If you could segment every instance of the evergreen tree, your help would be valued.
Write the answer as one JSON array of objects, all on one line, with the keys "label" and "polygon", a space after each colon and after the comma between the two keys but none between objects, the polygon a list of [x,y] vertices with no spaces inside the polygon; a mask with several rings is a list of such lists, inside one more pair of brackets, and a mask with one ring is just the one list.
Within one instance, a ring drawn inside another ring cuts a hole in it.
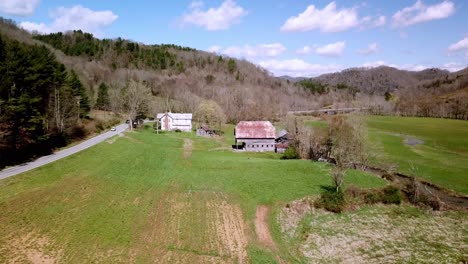
[{"label": "evergreen tree", "polygon": [[72,70],[69,75],[68,78],[68,86],[72,89],[73,95],[75,97],[77,104],[79,101],[79,107],[80,109],[79,116],[82,117],[86,116],[89,112],[90,111],[90,107],[89,100],[84,87],[80,81],[78,77],[74,71]]},{"label": "evergreen tree", "polygon": [[103,83],[101,83],[98,89],[98,95],[95,107],[96,109],[105,110],[109,110],[110,103],[109,98],[108,91],[108,87]]},{"label": "evergreen tree", "polygon": [[235,60],[231,58],[230,60],[229,58],[228,65],[228,70],[230,74],[231,72],[231,74],[235,71],[237,67],[236,62]]},{"label": "evergreen tree", "polygon": [[51,139],[55,137],[49,123],[55,111],[48,111],[55,106],[53,100],[54,91],[62,91],[64,82],[64,67],[57,62],[53,54],[45,46],[27,45],[0,35],[0,157],[0,167],[23,161],[36,155],[42,155],[48,153],[55,146]]},{"label": "evergreen tree", "polygon": [[4,60],[5,52],[5,48],[4,43],[0,34],[0,61],[3,61]]}]

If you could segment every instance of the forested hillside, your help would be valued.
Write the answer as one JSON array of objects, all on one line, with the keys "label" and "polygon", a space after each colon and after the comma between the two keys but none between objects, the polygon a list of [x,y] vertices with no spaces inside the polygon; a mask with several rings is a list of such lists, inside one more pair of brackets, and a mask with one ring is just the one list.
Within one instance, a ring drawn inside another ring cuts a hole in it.
[{"label": "forested hillside", "polygon": [[[70,139],[82,137],[86,132],[86,125],[93,120],[86,114],[93,109],[112,111],[125,119],[134,118],[138,115],[153,117],[159,112],[167,111],[196,113],[200,105],[215,105],[227,122],[234,123],[240,120],[277,120],[292,110],[308,110],[326,107],[365,107],[378,114],[393,114],[468,119],[468,69],[453,73],[436,69],[412,72],[386,67],[366,69],[351,69],[310,79],[287,79],[274,77],[264,69],[249,62],[176,45],[148,45],[124,39],[99,39],[88,33],[77,31],[44,35],[32,34],[17,27],[15,22],[0,18],[0,78],[0,145],[1,157],[0,166],[39,154],[48,152],[55,147],[63,145]],[[132,106],[132,99],[143,98],[137,107]]]},{"label": "forested hillside", "polygon": [[44,46],[24,44],[0,34],[0,151],[0,167],[38,155],[46,154],[56,147],[64,146],[69,138],[80,137],[83,132],[80,126],[80,119],[87,115],[90,109],[87,93],[74,71],[67,71],[64,65],[58,62],[53,54]]},{"label": "forested hillside", "polygon": [[445,77],[449,75],[448,71],[437,69],[428,69],[421,71],[410,71],[400,70],[392,67],[384,66],[380,66],[375,68],[351,68],[335,73],[325,74],[312,79],[317,82],[324,84],[335,86],[340,85],[345,85],[358,88],[361,92],[378,94],[382,95],[386,92],[392,92],[401,88],[414,87],[418,86],[421,82]]},{"label": "forested hillside", "polygon": [[158,112],[169,110],[173,111],[194,112],[202,100],[211,100],[219,104],[226,114],[228,122],[234,122],[247,119],[274,119],[292,109],[309,109],[315,95],[306,89],[299,89],[287,81],[271,76],[268,72],[249,62],[235,59],[176,45],[146,45],[119,38],[115,39],[97,39],[93,35],[79,31],[65,33],[57,33],[46,35],[35,35],[34,39],[47,43],[53,48],[64,53],[58,58],[68,67],[81,74],[81,78],[88,88],[93,103],[97,100],[98,86],[102,83],[108,84],[110,92],[123,88],[129,79],[142,81],[150,87],[153,97],[148,110],[148,114],[154,115]]},{"label": "forested hillside", "polygon": [[355,95],[361,96],[368,95],[368,104],[361,100],[361,105],[366,105],[378,114],[396,114],[412,116],[437,117],[460,119],[468,119],[468,68],[453,73],[438,69],[428,69],[420,71],[407,71],[385,66],[374,68],[357,68],[349,69],[336,73],[326,74],[318,77],[297,81],[296,85],[320,94],[326,94],[331,90],[347,90]]}]

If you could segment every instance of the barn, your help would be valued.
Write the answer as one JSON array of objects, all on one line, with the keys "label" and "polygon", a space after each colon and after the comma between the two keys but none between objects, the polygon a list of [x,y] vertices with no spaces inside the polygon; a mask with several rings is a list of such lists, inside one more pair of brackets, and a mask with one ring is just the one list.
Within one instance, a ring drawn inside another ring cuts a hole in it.
[{"label": "barn", "polygon": [[157,114],[157,118],[159,121],[161,125],[161,130],[167,130],[169,131],[178,129],[182,131],[186,131],[190,132],[192,129],[192,113],[177,113],[165,112],[167,113],[163,113]]},{"label": "barn", "polygon": [[248,151],[260,152],[269,151],[275,151],[275,135],[276,137],[275,127],[268,121],[240,121],[236,126],[234,131],[235,139],[235,147]]}]

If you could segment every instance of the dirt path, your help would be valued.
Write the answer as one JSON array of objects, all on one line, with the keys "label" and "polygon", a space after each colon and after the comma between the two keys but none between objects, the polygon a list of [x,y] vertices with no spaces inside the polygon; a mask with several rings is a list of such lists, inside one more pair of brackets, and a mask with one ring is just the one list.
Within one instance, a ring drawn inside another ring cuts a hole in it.
[{"label": "dirt path", "polygon": [[184,160],[185,159],[187,159],[191,157],[192,153],[192,149],[193,141],[190,139],[184,138],[183,153]]},{"label": "dirt path", "polygon": [[269,208],[265,205],[261,205],[257,207],[255,221],[255,226],[256,232],[259,242],[268,247],[271,249],[276,249],[276,246],[272,238],[269,228],[267,219],[268,217]]}]

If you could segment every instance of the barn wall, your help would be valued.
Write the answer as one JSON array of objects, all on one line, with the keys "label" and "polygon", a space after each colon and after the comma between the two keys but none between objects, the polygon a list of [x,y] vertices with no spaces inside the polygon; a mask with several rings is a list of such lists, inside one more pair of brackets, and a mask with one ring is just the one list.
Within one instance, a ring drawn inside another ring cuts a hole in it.
[{"label": "barn wall", "polygon": [[183,131],[191,131],[192,127],[191,120],[187,119],[174,119],[172,125],[172,129],[179,129]]},{"label": "barn wall", "polygon": [[275,151],[275,140],[273,139],[237,139],[238,142],[244,142],[245,144],[245,149],[246,151],[259,152],[271,151]]}]

